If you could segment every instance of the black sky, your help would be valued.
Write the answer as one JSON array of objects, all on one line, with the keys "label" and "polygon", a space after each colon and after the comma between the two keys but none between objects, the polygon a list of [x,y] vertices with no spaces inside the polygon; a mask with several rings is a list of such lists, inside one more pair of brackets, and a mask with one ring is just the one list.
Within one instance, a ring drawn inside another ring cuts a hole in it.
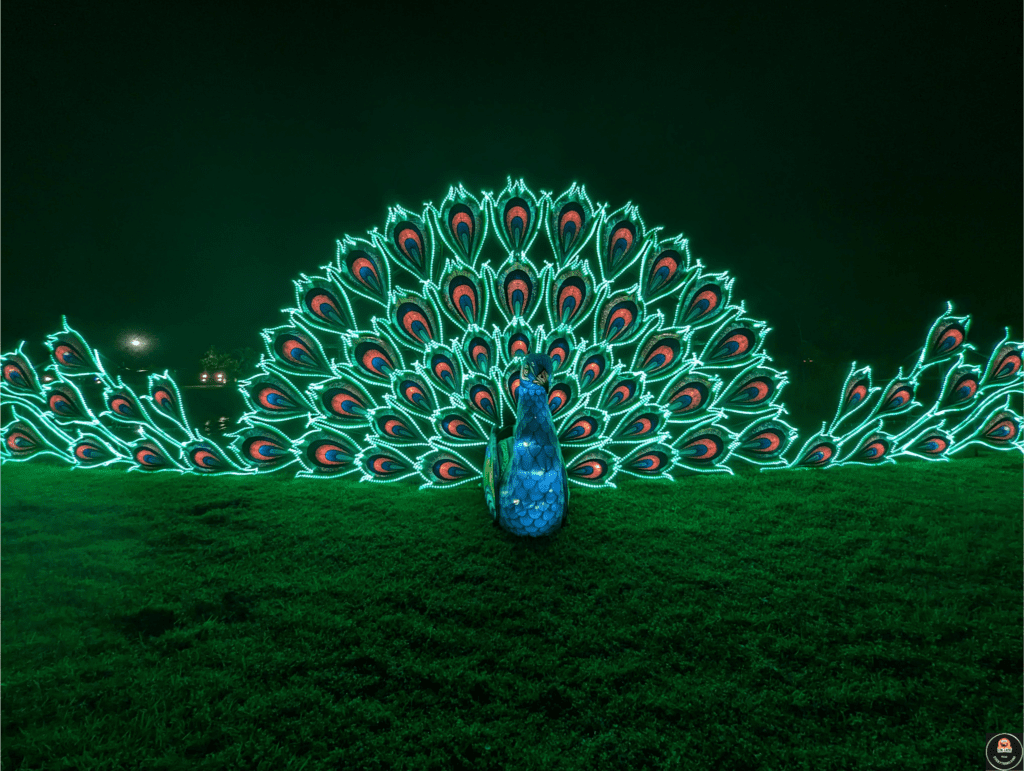
[{"label": "black sky", "polygon": [[259,330],[282,323],[281,309],[295,301],[290,280],[333,259],[335,238],[383,224],[387,205],[439,201],[452,183],[499,191],[508,175],[523,176],[531,187],[561,192],[574,181],[584,182],[595,200],[638,204],[646,223],[689,235],[694,253],[713,270],[730,269],[749,312],[774,326],[766,348],[784,365],[796,355],[799,332],[825,349],[886,368],[910,355],[947,299],[974,317],[973,342],[989,347],[1009,324],[1018,336],[1022,326],[1022,24],[1020,3],[851,5],[810,14],[767,3],[757,12],[664,11],[668,4],[550,5],[542,13],[493,3],[460,10],[445,4],[374,3],[358,17],[346,2],[328,13],[284,12],[285,2],[260,8],[219,1],[192,13],[175,4],[73,4],[7,1],[2,17],[2,350],[23,339],[40,359],[42,338],[59,327],[61,313],[101,351],[114,353],[122,330],[140,329],[161,341],[154,364],[192,369],[206,348],[260,347]]}]

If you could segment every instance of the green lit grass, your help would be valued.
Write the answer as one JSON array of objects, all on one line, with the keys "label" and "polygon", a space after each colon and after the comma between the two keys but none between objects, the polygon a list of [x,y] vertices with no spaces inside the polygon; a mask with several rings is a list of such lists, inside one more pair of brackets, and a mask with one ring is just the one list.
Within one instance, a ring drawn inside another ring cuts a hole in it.
[{"label": "green lit grass", "polygon": [[41,461],[3,466],[3,769],[545,769],[980,769],[986,732],[1019,730],[1022,723],[1022,466],[1019,452],[949,462],[699,478],[675,482],[624,481],[616,491],[573,490],[573,524],[549,539],[519,540],[491,526],[478,487],[433,494],[410,487],[267,477],[204,478],[75,470]]}]

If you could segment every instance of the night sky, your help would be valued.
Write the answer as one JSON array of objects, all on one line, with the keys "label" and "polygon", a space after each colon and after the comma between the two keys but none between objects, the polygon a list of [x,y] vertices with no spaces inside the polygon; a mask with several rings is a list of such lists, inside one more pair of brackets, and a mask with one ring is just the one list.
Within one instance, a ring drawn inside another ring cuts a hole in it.
[{"label": "night sky", "polygon": [[1022,312],[1021,3],[882,4],[873,12],[856,3],[812,15],[767,4],[757,14],[708,10],[669,16],[628,3],[602,13],[596,4],[552,5],[541,15],[515,5],[477,4],[475,12],[442,4],[371,3],[358,17],[347,2],[328,15],[283,13],[284,2],[260,10],[219,1],[200,12],[183,13],[178,6],[9,2],[3,5],[2,350],[9,351],[23,338],[38,364],[45,335],[59,329],[61,313],[93,345],[118,359],[119,336],[134,329],[159,340],[149,365],[193,371],[206,348],[262,347],[259,330],[282,323],[280,309],[295,302],[291,280],[334,259],[336,238],[384,224],[387,205],[439,201],[453,182],[498,192],[509,174],[556,195],[578,180],[598,202],[638,204],[646,224],[689,236],[692,250],[709,268],[737,275],[734,297],[774,327],[766,347],[782,367],[798,361],[800,333],[829,356],[875,364],[885,378],[912,355],[947,299],[975,318],[971,338],[986,353],[1008,324],[1020,336]]}]

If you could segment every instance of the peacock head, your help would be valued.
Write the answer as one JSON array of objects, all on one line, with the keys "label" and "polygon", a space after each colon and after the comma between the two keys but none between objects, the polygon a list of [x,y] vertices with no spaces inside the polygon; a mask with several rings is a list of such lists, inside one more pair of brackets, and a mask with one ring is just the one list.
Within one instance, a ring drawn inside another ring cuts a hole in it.
[{"label": "peacock head", "polygon": [[551,357],[545,354],[533,353],[526,356],[523,363],[520,375],[523,380],[539,385],[547,391],[549,384],[550,373],[553,367]]}]

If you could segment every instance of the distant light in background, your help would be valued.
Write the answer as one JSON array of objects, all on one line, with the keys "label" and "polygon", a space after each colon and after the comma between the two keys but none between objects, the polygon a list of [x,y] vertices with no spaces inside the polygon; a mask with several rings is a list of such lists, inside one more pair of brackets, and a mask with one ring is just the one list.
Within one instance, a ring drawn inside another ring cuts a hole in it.
[{"label": "distant light in background", "polygon": [[151,336],[135,331],[123,333],[120,337],[120,347],[135,354],[140,354],[148,352],[155,347],[156,340]]}]

